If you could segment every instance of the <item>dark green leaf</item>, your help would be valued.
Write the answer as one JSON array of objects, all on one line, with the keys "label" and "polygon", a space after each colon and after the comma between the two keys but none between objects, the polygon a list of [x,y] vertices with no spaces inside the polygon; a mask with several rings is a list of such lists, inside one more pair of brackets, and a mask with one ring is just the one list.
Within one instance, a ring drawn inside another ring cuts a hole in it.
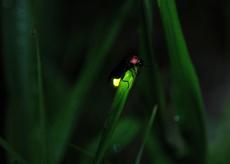
[{"label": "dark green leaf", "polygon": [[135,163],[135,164],[139,164],[141,163],[141,159],[144,149],[147,139],[152,129],[153,121],[154,121],[157,110],[157,106],[154,106],[151,116],[148,122],[148,125],[146,127],[142,142],[141,146],[138,153]]},{"label": "dark green leaf", "polygon": [[169,54],[170,58],[171,70],[171,94],[173,106],[177,113],[178,123],[186,144],[188,145],[189,153],[188,160],[193,163],[205,163],[206,157],[206,132],[204,124],[204,120],[203,116],[204,108],[202,97],[200,91],[199,83],[195,72],[194,67],[189,56],[188,50],[182,32],[177,13],[176,5],[174,0],[158,0],[158,4],[165,31]]}]

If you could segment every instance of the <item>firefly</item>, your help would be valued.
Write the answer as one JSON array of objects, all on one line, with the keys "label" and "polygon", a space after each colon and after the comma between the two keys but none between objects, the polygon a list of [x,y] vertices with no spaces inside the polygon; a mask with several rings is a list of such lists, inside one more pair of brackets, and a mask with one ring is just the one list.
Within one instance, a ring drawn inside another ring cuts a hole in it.
[{"label": "firefly", "polygon": [[124,58],[112,71],[109,76],[109,79],[112,80],[113,85],[114,87],[118,87],[120,83],[120,81],[125,81],[123,80],[125,73],[129,70],[130,70],[134,68],[136,69],[143,66],[143,61],[139,56],[132,54],[133,55],[129,55],[129,56]]}]

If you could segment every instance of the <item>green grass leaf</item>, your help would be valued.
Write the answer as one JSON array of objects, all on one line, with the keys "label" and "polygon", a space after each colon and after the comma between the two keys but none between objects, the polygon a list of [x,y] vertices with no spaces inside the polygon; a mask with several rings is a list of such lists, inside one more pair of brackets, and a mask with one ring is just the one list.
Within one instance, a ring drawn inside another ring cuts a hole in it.
[{"label": "green grass leaf", "polygon": [[155,58],[154,51],[153,46],[154,48],[153,33],[154,29],[153,22],[154,18],[153,17],[153,5],[151,0],[143,0],[141,4],[141,18],[140,35],[140,39],[141,49],[140,53],[143,57],[145,62],[150,66],[147,66],[151,69],[147,69],[145,75],[145,80],[142,81],[146,83],[146,85],[143,85],[144,92],[147,94],[150,99],[149,101],[151,102],[150,106],[153,106],[154,104],[158,104],[159,112],[159,117],[160,121],[164,128],[167,128],[167,121],[168,113],[166,110],[165,101],[165,97],[164,92],[163,83],[161,75],[158,64]]},{"label": "green grass leaf", "polygon": [[[168,111],[166,108],[165,95],[164,91],[162,75],[155,57],[153,46],[154,48],[154,21],[153,4],[151,0],[142,0],[140,6],[141,4],[141,8],[140,41],[140,53],[144,60],[148,68],[143,71],[141,79],[142,84],[141,91],[145,95],[146,99],[146,107],[151,108],[154,104],[158,104],[158,114],[156,118],[157,122],[156,126],[152,130],[156,132],[151,134],[154,135],[148,139],[148,150],[151,155],[151,159],[152,159],[158,163],[158,161],[162,162],[164,158],[168,158],[169,153],[165,149],[161,148],[161,143],[165,143],[168,142],[168,138],[173,136],[172,133],[176,129],[171,125],[171,121],[173,116]],[[157,148],[150,148],[149,144],[154,146],[157,145]],[[162,151],[152,151],[157,149]],[[149,140],[154,139],[151,141]]]},{"label": "green grass leaf", "polygon": [[178,124],[189,150],[188,160],[193,163],[205,163],[206,155],[206,132],[205,128],[203,115],[204,109],[203,101],[201,96],[199,84],[193,65],[189,56],[189,53],[182,32],[177,13],[176,5],[174,0],[157,0],[158,4],[165,31],[165,34],[167,42],[170,59],[171,69],[171,94],[173,106],[177,113],[179,119]]},{"label": "green grass leaf", "polygon": [[48,163],[48,154],[49,154],[47,150],[48,149],[47,134],[46,115],[44,100],[43,85],[43,77],[41,59],[40,48],[39,41],[39,37],[37,32],[35,28],[33,34],[34,38],[36,54],[36,63],[37,69],[36,73],[37,77],[37,93],[39,116],[38,124],[39,132],[40,143],[41,149],[40,147],[41,155],[40,157],[39,157],[42,163],[44,164]]},{"label": "green grass leaf", "polygon": [[157,106],[154,106],[151,116],[148,122],[148,125],[146,127],[142,142],[141,146],[138,153],[135,163],[135,164],[139,164],[141,163],[141,159],[144,149],[147,139],[152,129],[153,121],[154,121],[157,110]]},{"label": "green grass leaf", "polygon": [[[124,77],[121,81],[116,93],[111,109],[106,119],[106,120],[100,141],[97,151],[94,161],[94,164],[100,164],[102,161],[106,153],[108,148],[110,145],[112,136],[120,118],[120,116],[123,110],[128,97],[130,91],[133,85],[133,83],[135,79],[136,73],[135,68],[131,69],[126,72]],[[134,74],[133,72],[134,70]]]}]

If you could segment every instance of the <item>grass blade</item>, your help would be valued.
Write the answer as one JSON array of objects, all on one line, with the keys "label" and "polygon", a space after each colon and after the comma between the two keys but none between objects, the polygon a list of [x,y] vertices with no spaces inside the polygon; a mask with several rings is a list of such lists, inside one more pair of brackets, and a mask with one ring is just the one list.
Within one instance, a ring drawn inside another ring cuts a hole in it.
[{"label": "grass blade", "polygon": [[[152,130],[157,132],[151,134],[156,136],[151,137],[147,142],[154,143],[149,145],[158,145],[158,149],[162,151],[153,151],[157,154],[151,154],[154,152],[150,151],[151,156],[154,156],[154,159],[158,159],[158,157],[162,157],[162,159],[170,154],[167,151],[161,148],[160,149],[161,143],[165,143],[168,142],[168,137],[171,137],[174,130],[171,123],[172,117],[166,108],[164,88],[163,85],[162,75],[159,68],[158,64],[156,60],[153,47],[154,47],[154,39],[153,41],[154,35],[154,20],[153,5],[152,0],[142,0],[141,3],[141,13],[140,36],[140,42],[141,46],[140,49],[140,53],[143,57],[147,64],[149,68],[144,71],[141,78],[143,83],[141,88],[143,93],[146,97],[147,103],[150,109],[154,104],[158,104],[158,114],[156,118],[157,122],[156,126]],[[147,150],[155,150],[155,148],[150,148]],[[150,139],[154,139],[153,141],[149,141]]]},{"label": "grass blade", "polygon": [[37,73],[36,71],[37,77],[37,94],[38,102],[39,118],[38,122],[39,132],[41,156],[39,157],[41,162],[41,163],[45,164],[48,163],[48,153],[47,149],[48,147],[47,145],[48,141],[47,143],[46,122],[46,115],[44,103],[43,84],[43,78],[42,69],[41,58],[38,33],[37,32],[35,28],[34,30],[34,34],[33,32],[35,45],[36,55],[36,59]]},{"label": "grass blade", "polygon": [[159,68],[157,63],[155,57],[153,50],[153,19],[153,5],[151,0],[143,0],[141,4],[142,8],[141,9],[141,26],[140,35],[141,53],[144,59],[144,61],[148,61],[149,69],[143,70],[143,75],[146,75],[142,78],[144,79],[143,81],[145,84],[143,88],[144,92],[149,96],[146,97],[150,97],[150,107],[151,109],[154,104],[158,104],[159,112],[159,117],[164,128],[166,128],[167,111],[165,111],[165,98],[163,86]]},{"label": "grass blade", "polygon": [[157,106],[156,105],[153,109],[151,116],[148,122],[148,124],[145,131],[143,138],[142,143],[140,148],[136,159],[135,164],[139,164],[141,163],[141,159],[145,145],[148,137],[150,133],[152,128],[153,122],[154,121],[157,110]]},{"label": "grass blade", "polygon": [[44,118],[43,95],[42,81],[40,57],[37,34],[33,33],[34,29],[32,9],[29,2],[25,0],[15,0],[13,6],[9,6],[3,9],[3,35],[3,47],[4,55],[5,73],[7,84],[7,92],[9,96],[6,122],[7,136],[9,142],[30,164],[40,163],[44,163],[46,153],[45,152],[46,148],[43,146],[46,144],[43,137],[45,137],[44,130]]},{"label": "grass blade", "polygon": [[158,4],[165,31],[168,48],[169,52],[171,68],[171,78],[172,82],[171,91],[173,106],[177,113],[180,118],[178,124],[179,126],[185,141],[190,151],[190,153],[187,160],[193,163],[205,163],[206,153],[206,138],[203,114],[204,110],[204,107],[200,91],[199,83],[193,65],[189,56],[188,50],[182,32],[177,13],[176,7],[175,0],[157,0]]},{"label": "grass blade", "polygon": [[7,152],[9,155],[12,162],[18,162],[22,164],[27,164],[27,162],[20,156],[22,155],[17,154],[19,153],[15,151],[5,140],[0,137],[0,146],[4,148]]},{"label": "grass blade", "polygon": [[89,52],[88,56],[92,56],[94,57],[89,59],[86,63],[80,76],[70,95],[69,100],[66,106],[57,116],[53,125],[50,129],[50,142],[53,148],[53,156],[54,162],[60,161],[61,158],[65,150],[73,128],[73,126],[77,119],[80,113],[83,104],[87,99],[90,90],[94,83],[94,80],[97,76],[99,72],[103,67],[103,62],[105,61],[106,57],[116,38],[121,28],[123,23],[132,7],[134,0],[129,0],[125,2],[111,26],[109,28],[102,42],[96,48]]},{"label": "grass blade", "polygon": [[[130,71],[134,71],[132,70],[128,70],[125,75],[123,79],[123,81],[121,81],[117,91],[110,111],[104,126],[105,126],[100,141],[94,161],[94,164],[100,164],[102,161],[106,153],[108,148],[111,141],[112,136],[115,129],[117,125],[121,114],[123,110],[128,97],[130,91],[133,85],[133,83],[135,79],[136,73],[135,75]],[[129,83],[129,88],[128,86],[126,81],[130,82]]]}]

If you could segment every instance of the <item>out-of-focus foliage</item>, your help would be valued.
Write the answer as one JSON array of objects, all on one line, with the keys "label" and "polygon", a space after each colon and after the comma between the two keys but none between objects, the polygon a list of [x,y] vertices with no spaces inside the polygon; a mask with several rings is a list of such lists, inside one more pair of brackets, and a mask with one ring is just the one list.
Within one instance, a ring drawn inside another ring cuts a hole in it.
[{"label": "out-of-focus foliage", "polygon": [[220,119],[220,121],[215,132],[214,138],[211,143],[210,146],[209,156],[208,161],[209,164],[223,163],[223,164],[228,162],[229,161],[230,161],[229,153],[228,153],[230,150],[230,142],[229,138],[230,132],[230,119],[229,121],[230,113],[230,101],[229,97],[227,97],[223,105],[224,107],[224,111],[221,116]]},{"label": "out-of-focus foliage", "polygon": [[160,9],[161,17],[162,19],[169,52],[170,59],[171,73],[171,98],[173,107],[176,111],[176,116],[179,117],[178,124],[182,135],[188,148],[189,153],[186,158],[189,158],[191,163],[205,163],[206,159],[206,133],[204,125],[204,120],[203,116],[204,108],[203,102],[200,91],[199,83],[193,65],[191,61],[183,35],[181,29],[177,13],[176,5],[174,0],[158,0],[158,5]]},{"label": "out-of-focus foliage", "polygon": [[[132,140],[134,140],[140,130],[140,124],[137,120],[130,118],[128,119],[121,119],[117,125],[116,130],[115,128],[114,134],[111,138],[109,142],[110,148],[109,147],[109,152],[113,152],[120,151],[126,147]],[[91,143],[90,142],[86,148],[86,150],[92,153],[93,155],[91,159],[89,156],[83,156],[80,163],[83,164],[88,164],[92,163],[93,159],[93,158],[96,154],[97,150],[98,147],[100,142],[101,136],[99,136],[94,139],[93,139]]]},{"label": "out-of-focus foliage", "polygon": [[[118,1],[102,1],[26,0],[3,0],[1,8],[2,53],[5,89],[6,93],[5,112],[5,134],[0,139],[0,146],[5,150],[8,163],[48,164],[67,163],[79,163],[84,164],[93,163],[136,163],[144,163],[167,164],[181,164],[206,163],[206,157],[209,164],[227,164],[230,160],[228,154],[230,150],[229,135],[229,105],[227,100],[224,111],[214,134],[214,138],[207,141],[203,100],[197,75],[187,47],[178,16],[182,15],[183,21],[183,13],[178,12],[176,5],[183,2],[172,0],[150,0],[136,1],[132,0]],[[139,69],[137,74],[131,72],[134,68],[127,71],[118,89],[114,89],[108,79],[108,75],[116,64],[126,56],[126,52],[132,49],[144,60],[144,67]],[[159,53],[157,45],[162,41],[166,50]],[[155,104],[158,108],[156,118],[154,111],[151,115],[151,109]],[[193,5],[195,1],[187,1],[182,4]],[[149,120],[150,114],[151,118],[147,125],[145,120]],[[162,34],[158,35],[159,27]],[[228,9],[229,4],[223,8]],[[162,22],[162,27],[157,23]],[[161,36],[161,40],[156,40]]]}]

